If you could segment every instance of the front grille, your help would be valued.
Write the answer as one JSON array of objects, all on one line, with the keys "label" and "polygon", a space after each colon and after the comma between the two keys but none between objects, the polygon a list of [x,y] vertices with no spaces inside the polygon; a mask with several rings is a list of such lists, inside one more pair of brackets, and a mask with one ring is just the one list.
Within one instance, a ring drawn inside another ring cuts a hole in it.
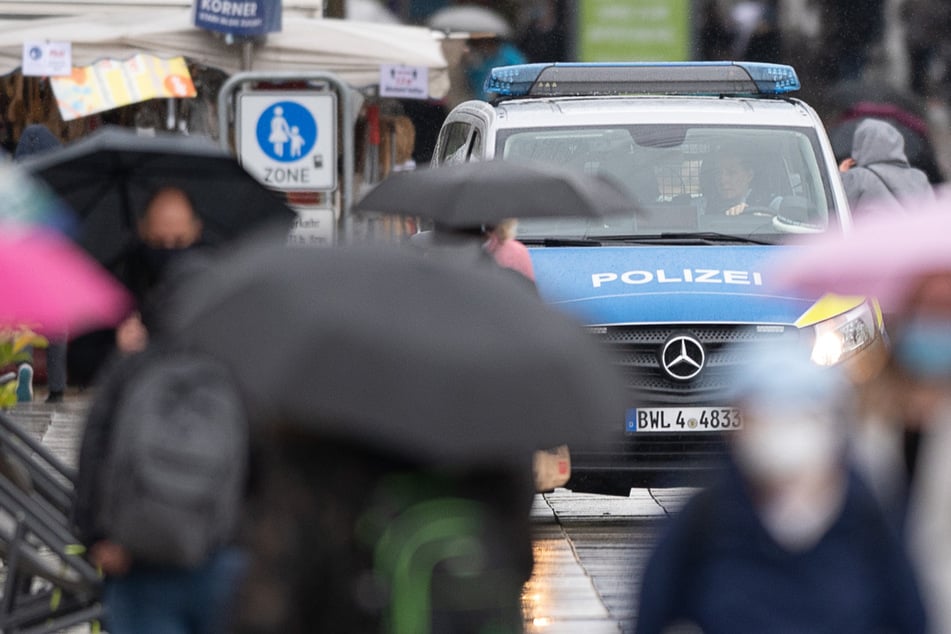
[{"label": "front grille", "polygon": [[[608,350],[627,377],[630,407],[732,406],[727,393],[730,386],[730,377],[744,357],[744,347],[800,336],[796,327],[758,327],[754,325],[678,324],[667,326],[621,326],[592,328],[592,332]],[[725,450],[725,432],[623,433],[623,412],[618,412],[617,432],[611,441],[590,447],[572,446],[572,486],[595,474],[624,474],[621,481],[629,485],[651,477],[671,478],[679,474],[701,473],[721,463]],[[691,380],[683,381],[671,378],[661,367],[660,356],[663,346],[671,337],[680,334],[688,335],[700,343],[705,350],[705,363],[701,372]]]},{"label": "front grille", "polygon": [[[781,328],[772,327],[760,328],[754,325],[708,324],[678,325],[665,326],[622,326],[599,328],[597,336],[612,354],[615,361],[623,370],[632,396],[632,406],[704,406],[729,405],[722,396],[729,386],[729,378],[743,356],[742,348],[788,337],[798,337],[798,331],[795,327]],[[706,353],[704,369],[693,379],[683,381],[672,378],[661,368],[660,351],[670,338],[678,334],[689,335],[701,343]]]}]

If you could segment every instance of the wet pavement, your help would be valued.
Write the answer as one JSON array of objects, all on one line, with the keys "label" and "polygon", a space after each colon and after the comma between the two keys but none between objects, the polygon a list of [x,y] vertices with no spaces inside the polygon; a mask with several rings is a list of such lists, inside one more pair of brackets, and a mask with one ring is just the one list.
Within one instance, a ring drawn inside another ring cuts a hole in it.
[{"label": "wet pavement", "polygon": [[641,572],[650,552],[657,529],[668,513],[678,509],[693,491],[689,489],[633,489],[629,498],[575,493],[560,489],[552,493],[537,496],[532,510],[534,541],[535,571],[523,594],[523,609],[526,616],[526,631],[534,633],[630,632],[634,629]]},{"label": "wet pavement", "polygon": [[[536,496],[531,512],[534,540],[535,571],[523,591],[523,609],[526,619],[526,632],[559,634],[574,633],[598,634],[633,631],[640,574],[650,550],[656,530],[666,515],[680,506],[691,492],[687,489],[634,489],[629,497],[578,494],[559,488],[551,493]],[[82,394],[72,394],[63,403],[48,405],[39,394],[36,402],[21,404],[7,413],[68,465],[75,466],[88,397]]]}]

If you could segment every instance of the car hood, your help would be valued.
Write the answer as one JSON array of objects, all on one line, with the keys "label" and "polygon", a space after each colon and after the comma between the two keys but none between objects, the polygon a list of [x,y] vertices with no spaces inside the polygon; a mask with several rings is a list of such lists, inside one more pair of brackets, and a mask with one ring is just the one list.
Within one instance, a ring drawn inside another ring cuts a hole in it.
[{"label": "car hood", "polygon": [[769,288],[768,263],[787,247],[742,245],[718,246],[696,246],[551,247],[530,249],[539,293],[547,302],[574,315],[588,325],[611,325],[641,323],[744,323],[793,325],[803,316],[818,299],[778,293]]}]

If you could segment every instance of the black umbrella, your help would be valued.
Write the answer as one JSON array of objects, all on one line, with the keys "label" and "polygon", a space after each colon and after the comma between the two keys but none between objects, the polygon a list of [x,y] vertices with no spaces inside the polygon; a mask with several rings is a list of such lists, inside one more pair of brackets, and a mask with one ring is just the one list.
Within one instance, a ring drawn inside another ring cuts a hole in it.
[{"label": "black umbrella", "polygon": [[577,323],[544,303],[498,269],[430,260],[413,251],[384,246],[312,249],[255,244],[224,255],[202,273],[185,282],[170,303],[168,334],[187,346],[212,353],[232,366],[254,421],[287,423],[338,440],[364,442],[370,447],[430,463],[449,465],[493,464],[514,459],[523,464],[530,450],[597,438],[599,431],[621,429],[625,409],[622,384],[605,354]]},{"label": "black umbrella", "polygon": [[355,206],[355,210],[421,216],[451,228],[470,228],[485,224],[495,224],[507,218],[595,216],[635,213],[636,204],[618,183],[600,174],[596,175],[538,162],[475,161],[394,174],[377,185]]},{"label": "black umbrella", "polygon": [[144,210],[149,197],[159,186],[168,185],[180,188],[187,192],[203,222],[203,240],[210,244],[221,243],[267,222],[282,223],[289,229],[295,214],[277,195],[261,185],[239,165],[236,159],[207,138],[177,135],[141,136],[129,129],[108,126],[64,147],[22,160],[24,168],[46,181],[61,199],[71,206],[80,218],[77,240],[100,262],[110,268],[123,255],[132,240],[137,219]]}]

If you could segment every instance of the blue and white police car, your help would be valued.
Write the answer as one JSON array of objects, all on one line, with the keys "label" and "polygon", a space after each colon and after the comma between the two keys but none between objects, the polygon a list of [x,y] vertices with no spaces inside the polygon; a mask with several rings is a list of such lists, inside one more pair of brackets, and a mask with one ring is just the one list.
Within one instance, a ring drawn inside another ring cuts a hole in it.
[{"label": "blue and white police car", "polygon": [[790,66],[739,62],[686,63],[535,64],[494,68],[486,85],[498,97],[493,102],[467,101],[452,109],[440,130],[433,165],[475,160],[544,161],[610,175],[626,186],[638,209],[630,214],[592,219],[519,219],[519,238],[530,246],[538,289],[547,302],[576,316],[592,334],[616,351],[630,377],[631,399],[626,412],[618,412],[616,442],[607,448],[571,447],[572,476],[567,486],[575,490],[626,494],[632,486],[694,484],[719,463],[726,435],[743,423],[729,396],[728,376],[737,346],[795,337],[817,364],[845,364],[857,378],[875,368],[885,353],[885,337],[880,310],[865,297],[780,297],[768,290],[766,262],[798,234],[850,230],[851,218],[830,143],[818,115],[809,105],[789,95],[800,87],[798,77]]}]

